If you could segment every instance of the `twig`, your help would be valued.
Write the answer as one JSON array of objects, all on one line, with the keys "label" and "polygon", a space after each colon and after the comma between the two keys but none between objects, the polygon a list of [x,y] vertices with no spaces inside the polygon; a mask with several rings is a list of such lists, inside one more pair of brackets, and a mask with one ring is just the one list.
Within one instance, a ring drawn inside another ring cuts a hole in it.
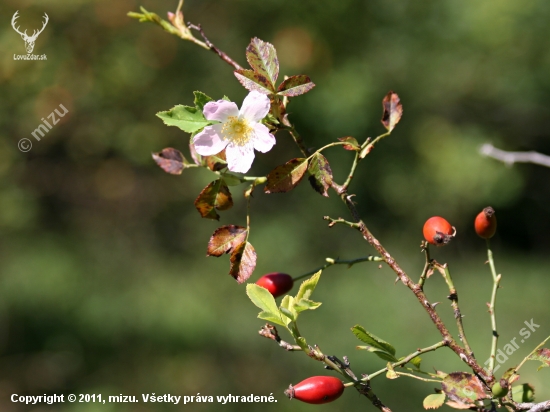
[{"label": "twig", "polygon": [[[437,350],[439,348],[447,345],[445,341],[441,341],[431,346],[425,348],[419,349],[413,353],[410,354],[401,360],[392,364],[393,368],[405,365],[413,359],[421,354]],[[385,372],[389,369],[386,367],[365,377],[366,378],[362,379],[368,381],[377,376]]]},{"label": "twig", "polygon": [[434,265],[442,275],[446,282],[449,289],[450,294],[448,298],[451,302],[459,333],[459,338],[464,344],[466,350],[470,356],[475,357],[466,337],[462,319],[462,315],[458,303],[458,293],[455,287],[447,264],[443,265],[436,262],[435,261]]},{"label": "twig", "polygon": [[350,267],[357,263],[365,262],[370,261],[381,262],[384,260],[380,257],[370,255],[365,257],[348,260],[340,260],[339,258],[335,259],[328,257],[326,259],[326,264],[306,273],[293,278],[294,281],[296,281],[309,276],[313,274],[318,272],[319,270],[323,270],[333,265],[340,264],[347,264],[349,269]]},{"label": "twig", "polygon": [[424,241],[422,241],[422,250],[424,251],[425,255],[425,265],[421,274],[418,284],[422,289],[427,277],[428,277],[429,270],[432,269],[432,261],[430,255],[429,247],[429,243]]},{"label": "twig", "polygon": [[495,310],[495,306],[497,293],[500,284],[501,274],[497,275],[494,263],[493,255],[492,251],[490,247],[490,242],[488,238],[486,242],[487,248],[488,260],[490,267],[491,272],[493,279],[493,286],[491,298],[491,301],[488,305],[491,319],[492,333],[492,340],[490,358],[489,363],[489,367],[488,371],[492,376],[494,368],[499,335],[497,331],[497,323]]},{"label": "twig", "polygon": [[482,155],[493,158],[502,162],[511,167],[515,163],[531,163],[547,167],[550,167],[550,156],[545,155],[534,151],[522,152],[510,152],[504,151],[495,147],[491,144],[483,144],[479,151]]},{"label": "twig", "polygon": [[329,221],[329,227],[332,227],[338,223],[346,225],[352,228],[358,229],[359,225],[355,223],[351,222],[348,221],[342,218],[335,219],[328,216],[324,216],[323,219]]},{"label": "twig", "polygon": [[200,24],[196,25],[192,24],[193,23],[188,22],[187,26],[189,29],[193,29],[198,31],[203,39],[205,43],[209,48],[212,51],[216,54],[223,60],[227,63],[231,65],[235,70],[240,70],[243,68],[232,59],[224,52],[219,49],[207,38]]}]

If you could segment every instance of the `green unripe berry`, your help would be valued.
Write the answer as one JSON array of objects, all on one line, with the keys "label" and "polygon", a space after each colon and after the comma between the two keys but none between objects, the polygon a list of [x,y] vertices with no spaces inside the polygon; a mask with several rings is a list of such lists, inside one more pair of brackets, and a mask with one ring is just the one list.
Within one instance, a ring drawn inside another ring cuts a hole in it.
[{"label": "green unripe berry", "polygon": [[504,397],[508,394],[509,388],[509,384],[507,380],[503,379],[501,379],[501,380],[495,383],[492,388],[492,392],[495,397],[500,398]]}]

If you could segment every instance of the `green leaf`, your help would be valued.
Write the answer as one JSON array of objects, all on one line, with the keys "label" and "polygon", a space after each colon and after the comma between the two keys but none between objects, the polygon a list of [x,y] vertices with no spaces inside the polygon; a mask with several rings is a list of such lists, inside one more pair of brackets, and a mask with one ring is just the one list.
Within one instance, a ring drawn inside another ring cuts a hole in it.
[{"label": "green leaf", "polygon": [[290,191],[299,184],[307,170],[308,163],[306,158],[295,158],[284,164],[273,169],[267,176],[267,181],[263,191],[266,193],[282,193]]},{"label": "green leaf", "polygon": [[531,360],[538,361],[542,362],[541,366],[539,366],[537,370],[539,370],[545,367],[549,367],[550,365],[550,349],[546,348],[541,348],[536,351],[527,357],[527,360]]},{"label": "green leaf", "polygon": [[326,158],[320,153],[316,153],[311,157],[309,164],[308,171],[310,174],[309,180],[311,185],[317,192],[326,197],[328,197],[328,190],[331,186],[333,179],[332,171],[328,162]]},{"label": "green leaf", "polygon": [[268,321],[268,322],[277,324],[282,326],[286,326],[285,321],[281,319],[280,313],[273,313],[265,311],[263,311],[259,313],[257,317],[264,320]]},{"label": "green leaf", "polygon": [[366,331],[363,327],[359,325],[355,325],[355,326],[351,328],[352,331],[358,339],[371,346],[386,352],[395,357],[395,348],[390,344],[370,333]]},{"label": "green leaf", "polygon": [[286,317],[284,320],[286,321],[286,325],[287,325],[292,321],[296,321],[298,317],[298,314],[294,307],[294,301],[295,303],[294,297],[293,297],[289,295],[285,295],[281,302],[280,307],[281,313],[284,310],[291,312],[292,316],[290,317]]},{"label": "green leaf", "polygon": [[234,176],[226,174],[222,174],[222,176],[224,180],[228,186],[236,186],[241,184],[241,180],[238,178]]},{"label": "green leaf", "polygon": [[201,112],[203,112],[205,104],[209,102],[213,101],[213,99],[202,92],[198,91],[194,91],[194,103],[196,108]]},{"label": "green leaf", "polygon": [[298,293],[295,297],[295,301],[298,302],[303,299],[309,299],[315,288],[316,287],[322,272],[322,270],[320,270],[317,272],[308,279],[302,282],[299,289]]},{"label": "green leaf", "polygon": [[442,406],[445,400],[446,396],[444,393],[439,393],[437,394],[433,394],[429,395],[424,399],[423,404],[424,408],[427,409],[436,409]]},{"label": "green leaf", "polygon": [[216,212],[216,209],[221,211],[226,210],[232,207],[233,203],[230,191],[224,180],[220,178],[206,186],[201,192],[194,202],[195,207],[203,218],[207,218],[219,220],[219,216]]},{"label": "green leaf", "polygon": [[254,283],[251,283],[246,285],[246,292],[252,303],[262,310],[263,312],[267,312],[273,314],[279,314],[279,310],[277,306],[276,302],[274,298],[268,290]]},{"label": "green leaf", "polygon": [[315,302],[308,299],[300,299],[299,301],[294,304],[294,309],[295,307],[296,312],[300,313],[306,310],[314,310],[318,308],[323,303],[319,302]]},{"label": "green leaf", "polygon": [[296,321],[297,317],[295,311],[294,313],[290,310],[286,308],[282,307],[281,306],[280,310],[282,314],[292,321]]},{"label": "green leaf", "polygon": [[274,86],[278,77],[279,71],[279,64],[275,48],[272,44],[263,41],[257,38],[253,38],[246,50],[246,58],[252,69],[259,74],[266,77],[270,84],[270,91],[276,91]]},{"label": "green leaf", "polygon": [[230,258],[230,269],[229,274],[240,284],[246,281],[252,274],[256,266],[257,256],[254,247],[250,243],[246,241],[237,246],[233,251]]},{"label": "green leaf", "polygon": [[308,76],[304,75],[296,75],[290,77],[286,79],[279,85],[277,95],[292,97],[304,94],[311,90],[315,85]]},{"label": "green leaf", "polygon": [[247,90],[252,91],[257,91],[263,94],[272,94],[271,85],[266,77],[252,70],[242,69],[234,71],[234,74],[238,80]]},{"label": "green leaf", "polygon": [[178,105],[167,111],[157,112],[157,117],[161,118],[166,125],[171,126],[175,126],[186,132],[191,133],[195,132],[210,124],[210,121],[206,120],[202,112],[196,108],[182,105]]},{"label": "green leaf", "polygon": [[393,363],[398,362],[398,359],[397,359],[391,354],[384,350],[380,349],[370,346],[358,346],[355,348],[362,350],[366,350],[369,352],[373,353],[380,358],[386,361],[392,362]]},{"label": "green leaf", "polygon": [[409,363],[411,363],[416,369],[420,369],[421,365],[421,361],[422,361],[421,357],[417,356],[416,357],[410,360]]}]

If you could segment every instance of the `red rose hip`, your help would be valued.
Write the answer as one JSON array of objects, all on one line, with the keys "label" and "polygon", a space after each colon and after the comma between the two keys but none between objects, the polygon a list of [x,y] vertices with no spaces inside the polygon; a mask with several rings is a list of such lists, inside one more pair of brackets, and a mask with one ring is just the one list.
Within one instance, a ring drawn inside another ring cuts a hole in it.
[{"label": "red rose hip", "polygon": [[342,381],[336,377],[328,376],[313,376],[295,385],[290,385],[288,389],[283,393],[291,399],[294,398],[303,402],[311,404],[322,404],[332,402],[341,396],[345,388]]},{"label": "red rose hip", "polygon": [[285,294],[292,289],[293,285],[293,280],[291,276],[287,274],[275,272],[276,273],[270,273],[263,276],[257,280],[256,284],[265,288],[272,294],[275,298]]},{"label": "red rose hip", "polygon": [[425,223],[423,229],[423,235],[427,242],[434,245],[438,246],[442,246],[450,242],[454,238],[456,234],[456,230],[448,221],[443,218],[438,216],[435,216],[428,219]]},{"label": "red rose hip", "polygon": [[485,239],[489,239],[494,236],[496,231],[497,223],[494,209],[490,206],[485,208],[476,216],[474,224],[475,230],[478,236]]}]

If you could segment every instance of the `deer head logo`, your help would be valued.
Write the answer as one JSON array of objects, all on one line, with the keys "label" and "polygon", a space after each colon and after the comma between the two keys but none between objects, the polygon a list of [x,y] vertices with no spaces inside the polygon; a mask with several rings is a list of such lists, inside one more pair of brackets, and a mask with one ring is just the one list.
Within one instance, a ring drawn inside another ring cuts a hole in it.
[{"label": "deer head logo", "polygon": [[49,20],[48,14],[44,13],[44,22],[42,28],[39,30],[34,30],[32,35],[30,36],[27,35],[27,29],[23,33],[19,31],[19,27],[16,27],[16,21],[18,17],[18,11],[16,11],[12,19],[12,26],[17,33],[20,34],[24,41],[27,53],[32,53],[36,40],[39,34],[43,31]]}]

